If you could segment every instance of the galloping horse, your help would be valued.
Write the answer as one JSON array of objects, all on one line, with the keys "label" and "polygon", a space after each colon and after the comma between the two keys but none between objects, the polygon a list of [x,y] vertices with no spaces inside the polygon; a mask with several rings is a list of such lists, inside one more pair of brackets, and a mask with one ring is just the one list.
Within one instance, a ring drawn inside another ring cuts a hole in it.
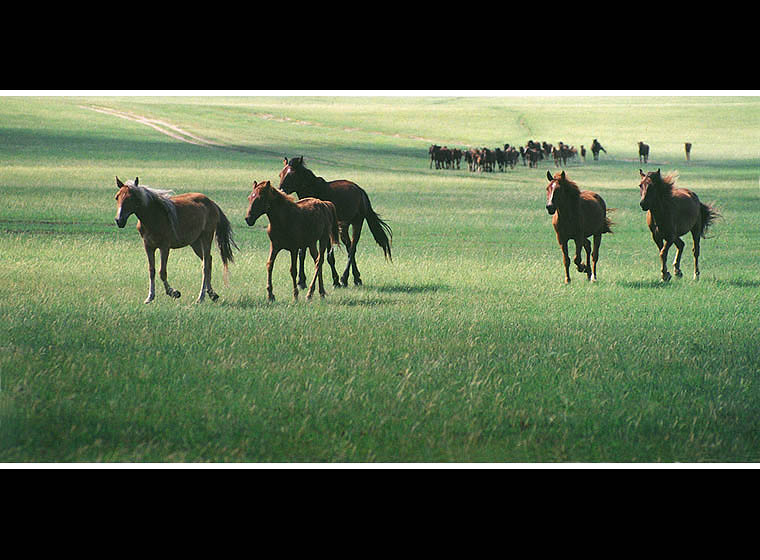
[{"label": "galloping horse", "polygon": [[641,182],[639,186],[641,195],[640,202],[641,209],[647,212],[646,219],[654,241],[660,250],[662,281],[666,282],[672,279],[666,264],[668,250],[674,243],[678,250],[673,264],[676,276],[681,277],[680,263],[684,242],[679,238],[690,231],[693,239],[694,271],[694,279],[698,280],[700,272],[698,265],[700,250],[700,238],[704,238],[706,231],[720,215],[714,207],[701,202],[695,193],[685,188],[674,188],[678,173],[672,172],[663,177],[660,171],[645,173],[640,169]]},{"label": "galloping horse", "polygon": [[115,197],[117,204],[116,224],[120,228],[124,227],[129,216],[134,213],[138,217],[137,228],[142,237],[149,264],[149,292],[144,304],[153,301],[155,294],[155,250],[160,249],[160,277],[164,284],[166,294],[177,299],[182,293],[171,288],[167,280],[166,266],[170,249],[180,248],[190,245],[203,263],[202,285],[196,303],[202,302],[206,294],[215,302],[218,298],[211,285],[211,273],[212,267],[211,246],[215,233],[224,268],[224,279],[227,284],[228,263],[234,262],[231,246],[238,248],[233,239],[230,223],[218,205],[203,194],[193,192],[170,197],[172,191],[155,189],[139,185],[139,178],[123,183],[116,176],[117,193]]},{"label": "galloping horse", "polygon": [[649,155],[649,146],[642,141],[638,142],[639,152],[640,164],[643,160],[643,163],[647,163]]},{"label": "galloping horse", "polygon": [[325,296],[322,274],[322,267],[326,249],[331,249],[333,243],[339,245],[338,223],[335,206],[330,202],[308,197],[296,201],[279,190],[272,187],[270,181],[258,183],[254,180],[252,192],[248,198],[250,204],[244,221],[251,227],[261,215],[266,213],[269,220],[267,231],[270,241],[270,253],[266,264],[268,301],[274,301],[272,286],[272,271],[275,259],[279,251],[285,249],[291,253],[291,266],[290,270],[293,282],[293,291],[294,299],[298,299],[298,289],[296,279],[296,258],[299,251],[308,248],[315,262],[315,273],[307,294],[307,299],[311,299],[318,278],[320,296]]},{"label": "galloping horse", "polygon": [[[353,273],[354,285],[362,285],[356,261],[356,251],[364,220],[366,220],[374,239],[383,250],[385,258],[392,261],[391,252],[392,230],[372,208],[368,195],[360,186],[348,180],[336,180],[328,182],[304,166],[302,155],[291,159],[283,158],[284,166],[280,173],[280,189],[288,194],[295,192],[299,198],[312,197],[334,203],[337,214],[341,238],[348,251],[348,261],[344,272],[339,281],[335,265],[335,260],[332,250],[328,254],[327,259],[332,271],[334,287],[347,286],[349,270]],[[299,285],[305,286],[305,275],[303,270],[304,252],[299,255],[300,264]],[[352,228],[352,238],[349,240],[348,229],[349,224]]]},{"label": "galloping horse", "polygon": [[[575,182],[568,180],[564,171],[552,176],[550,171],[546,171],[548,180],[546,208],[549,214],[553,215],[552,222],[558,241],[562,249],[566,283],[570,283],[568,243],[571,238],[575,241],[576,254],[574,261],[579,272],[586,272],[588,280],[597,281],[596,271],[602,234],[611,232],[612,223],[607,216],[606,204],[600,196],[592,191],[580,190]],[[586,263],[582,265],[581,252],[582,246],[586,252]],[[591,244],[587,237],[593,236],[593,252],[591,252]],[[589,265],[589,253],[593,259],[593,268]]]}]

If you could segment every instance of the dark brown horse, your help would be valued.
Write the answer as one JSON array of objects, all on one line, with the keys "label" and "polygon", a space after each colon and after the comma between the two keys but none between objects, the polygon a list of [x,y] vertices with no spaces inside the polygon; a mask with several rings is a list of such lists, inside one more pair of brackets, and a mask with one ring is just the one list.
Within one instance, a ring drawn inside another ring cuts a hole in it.
[{"label": "dark brown horse", "polygon": [[[612,223],[607,216],[606,204],[600,196],[592,191],[580,190],[575,182],[568,180],[564,171],[553,175],[547,170],[548,180],[546,206],[548,213],[553,216],[552,223],[563,254],[563,261],[565,273],[565,283],[570,283],[568,243],[571,238],[575,241],[576,254],[574,261],[579,272],[586,272],[588,280],[597,281],[596,271],[602,234],[610,232]],[[582,265],[581,248],[586,250],[586,263]],[[590,253],[593,260],[593,269],[590,265],[589,257]],[[593,236],[593,253],[591,249],[590,236]]]},{"label": "dark brown horse", "polygon": [[640,162],[647,163],[649,155],[649,146],[642,141],[638,142],[639,154]]},{"label": "dark brown horse", "polygon": [[660,171],[644,173],[640,168],[640,207],[647,212],[646,219],[654,241],[660,250],[662,281],[666,282],[672,279],[666,264],[668,249],[675,243],[677,251],[673,265],[677,277],[681,277],[680,263],[684,242],[679,238],[689,232],[693,235],[694,279],[697,281],[700,273],[698,265],[700,250],[700,238],[704,238],[706,231],[720,215],[714,207],[702,203],[694,192],[685,188],[674,188],[678,173],[672,172],[663,177]]},{"label": "dark brown horse", "polygon": [[[383,250],[386,259],[391,260],[391,245],[392,233],[391,229],[372,208],[368,195],[360,186],[348,180],[336,180],[328,182],[304,166],[303,155],[291,159],[283,158],[284,166],[279,175],[280,181],[279,188],[288,194],[295,192],[299,198],[310,197],[332,202],[337,213],[341,238],[348,251],[348,260],[345,270],[339,280],[335,265],[335,259],[332,251],[328,252],[327,260],[331,267],[334,287],[347,286],[349,270],[353,273],[354,284],[361,285],[362,283],[356,261],[356,251],[365,219],[376,242]],[[305,275],[303,269],[304,256],[301,252],[300,258],[299,285],[305,285]],[[352,236],[349,240],[348,229],[350,225],[352,229]]]},{"label": "dark brown horse", "polygon": [[252,192],[248,198],[250,204],[244,221],[251,227],[262,214],[267,214],[269,221],[267,232],[270,239],[270,253],[266,264],[268,301],[274,301],[272,286],[272,271],[275,259],[280,250],[288,250],[291,254],[291,266],[290,270],[293,282],[293,294],[296,301],[298,296],[298,288],[296,280],[296,260],[299,250],[308,248],[315,263],[315,273],[307,294],[307,299],[311,299],[318,279],[320,296],[325,296],[322,274],[322,267],[326,250],[331,249],[333,244],[339,245],[339,238],[337,217],[334,205],[330,202],[308,197],[296,201],[279,190],[272,187],[270,181],[258,183],[254,180]]},{"label": "dark brown horse", "polygon": [[129,216],[134,213],[138,217],[137,228],[142,237],[149,264],[149,294],[144,304],[153,301],[155,294],[155,250],[160,249],[160,277],[164,284],[166,294],[177,299],[182,293],[171,288],[167,279],[167,263],[169,250],[190,245],[203,263],[202,285],[196,303],[202,302],[206,294],[215,302],[218,298],[211,285],[212,258],[211,253],[212,239],[216,237],[224,268],[224,278],[227,283],[228,263],[233,262],[231,245],[237,247],[232,236],[230,223],[218,205],[201,193],[188,193],[169,197],[172,191],[153,189],[139,185],[139,178],[123,184],[116,176],[117,193],[115,197],[117,204],[116,224],[120,228],[124,227]]}]

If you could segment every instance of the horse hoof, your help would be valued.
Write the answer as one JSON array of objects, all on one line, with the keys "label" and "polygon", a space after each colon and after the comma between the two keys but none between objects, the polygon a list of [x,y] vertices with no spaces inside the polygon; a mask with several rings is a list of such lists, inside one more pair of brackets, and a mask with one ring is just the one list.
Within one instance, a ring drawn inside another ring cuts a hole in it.
[{"label": "horse hoof", "polygon": [[670,273],[664,273],[662,276],[662,282],[666,282],[670,281],[671,277],[672,277]]},{"label": "horse hoof", "polygon": [[144,304],[148,304],[152,302],[154,298],[152,297],[148,297],[144,302]]},{"label": "horse hoof", "polygon": [[216,302],[217,301],[219,297],[218,294],[214,293],[210,294],[209,295],[210,299],[214,302]]},{"label": "horse hoof", "polygon": [[273,294],[269,294],[267,298],[267,300],[269,303],[273,303],[275,300],[275,296],[274,298]]},{"label": "horse hoof", "polygon": [[177,290],[173,290],[171,297],[177,299],[181,297],[181,292]]},{"label": "horse hoof", "polygon": [[682,271],[679,269],[674,270],[676,277],[681,278],[683,275]]},{"label": "horse hoof", "polygon": [[354,280],[354,285],[359,286],[363,285],[361,279],[357,278],[355,279]]}]

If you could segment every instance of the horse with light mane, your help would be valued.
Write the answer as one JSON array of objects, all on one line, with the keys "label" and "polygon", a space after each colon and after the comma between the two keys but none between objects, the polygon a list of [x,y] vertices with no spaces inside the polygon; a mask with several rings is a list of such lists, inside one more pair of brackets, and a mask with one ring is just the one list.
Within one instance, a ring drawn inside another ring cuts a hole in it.
[{"label": "horse with light mane", "polygon": [[159,275],[164,285],[166,294],[174,298],[180,298],[181,292],[170,287],[167,277],[167,262],[170,249],[180,248],[190,245],[203,264],[202,285],[196,303],[202,302],[207,293],[212,301],[219,299],[211,285],[212,258],[211,247],[215,234],[224,267],[224,280],[227,285],[228,264],[233,262],[232,246],[238,248],[233,238],[231,225],[219,206],[205,195],[198,193],[188,193],[172,196],[173,191],[150,188],[139,184],[139,178],[123,183],[116,176],[117,193],[115,197],[117,204],[116,225],[123,229],[131,213],[138,217],[137,229],[142,237],[149,264],[149,293],[144,303],[151,303],[155,296],[155,250],[160,249],[160,268]]},{"label": "horse with light mane", "polygon": [[684,242],[679,238],[689,232],[693,235],[694,279],[698,280],[700,273],[698,263],[700,252],[700,238],[705,238],[706,231],[721,215],[713,206],[702,203],[694,192],[685,188],[675,188],[678,173],[674,171],[663,177],[659,169],[655,172],[644,173],[640,168],[640,207],[647,212],[646,220],[654,241],[660,250],[661,268],[661,278],[663,282],[670,281],[671,275],[667,269],[667,254],[670,247],[675,243],[677,251],[673,264],[676,276],[681,277],[680,263]]}]

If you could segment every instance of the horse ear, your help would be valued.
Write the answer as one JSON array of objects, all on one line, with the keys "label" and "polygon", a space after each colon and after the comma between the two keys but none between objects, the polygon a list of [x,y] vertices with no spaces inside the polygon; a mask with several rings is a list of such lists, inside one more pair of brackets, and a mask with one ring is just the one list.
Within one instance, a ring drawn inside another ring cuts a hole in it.
[{"label": "horse ear", "polygon": [[138,186],[139,181],[139,177],[136,177],[134,182],[134,186]]},{"label": "horse ear", "polygon": [[286,157],[284,157],[283,162],[283,164],[287,166],[288,164],[288,158]]},{"label": "horse ear", "polygon": [[641,177],[645,177],[645,175],[642,170],[643,169],[639,169],[640,175]]},{"label": "horse ear", "polygon": [[116,182],[117,188],[121,189],[124,185],[119,179],[117,175],[116,178]]},{"label": "horse ear", "polygon": [[658,168],[657,173],[658,177],[659,176],[661,175],[660,170],[660,168]]},{"label": "horse ear", "polygon": [[561,173],[561,179],[565,180],[566,178],[565,172],[564,169]]},{"label": "horse ear", "polygon": [[553,178],[550,171],[548,169],[547,172],[547,178],[550,182],[554,179]]}]

